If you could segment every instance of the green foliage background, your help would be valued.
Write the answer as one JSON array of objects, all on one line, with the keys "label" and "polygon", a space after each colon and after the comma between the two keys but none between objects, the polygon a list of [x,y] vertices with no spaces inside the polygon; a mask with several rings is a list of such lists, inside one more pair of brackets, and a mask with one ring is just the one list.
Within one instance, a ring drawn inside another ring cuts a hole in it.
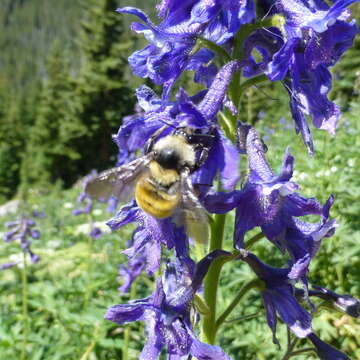
[{"label": "green foliage background", "polygon": [[[128,54],[142,46],[142,40],[133,36],[128,29],[129,20],[110,11],[118,6],[130,5],[127,1],[104,0],[79,1],[3,0],[0,4],[0,45],[3,50],[0,59],[0,143],[0,202],[4,202],[21,191],[28,196],[29,209],[46,211],[47,217],[37,221],[43,237],[34,243],[34,251],[42,257],[41,263],[29,267],[29,300],[30,334],[27,349],[28,359],[78,359],[85,360],[126,359],[123,352],[129,338],[129,359],[136,359],[144,343],[143,324],[138,323],[120,327],[102,319],[107,307],[113,304],[128,302],[129,295],[118,295],[117,266],[127,260],[121,253],[131,233],[131,227],[93,241],[87,236],[89,219],[84,215],[77,217],[71,215],[80,189],[71,185],[93,168],[101,169],[109,167],[115,162],[116,149],[109,136],[117,130],[123,116],[132,112],[134,101],[134,88],[143,82],[130,74],[126,61]],[[296,158],[294,177],[304,195],[315,196],[324,202],[332,192],[336,199],[331,215],[340,223],[335,236],[324,241],[310,272],[311,282],[360,297],[360,124],[359,80],[360,42],[358,37],[353,47],[334,70],[335,83],[332,96],[344,111],[336,137],[332,138],[327,133],[313,129],[316,151],[314,159],[309,157],[299,137],[295,134],[288,108],[288,96],[278,84],[268,84],[248,90],[243,99],[242,120],[257,124],[269,148],[268,157],[275,169],[279,169],[285,148],[289,145]],[[235,310],[219,335],[218,342],[235,359],[281,359],[285,346],[286,332],[284,326],[278,326],[282,351],[273,345],[259,294],[253,290]],[[0,273],[0,359],[18,359],[21,347],[23,329],[21,310],[21,269],[16,267]],[[360,323],[343,314],[321,310],[317,312],[313,327],[323,339],[346,352],[354,359],[360,359]],[[253,276],[249,269],[240,263],[225,266],[221,282],[219,313],[228,305],[242,284]],[[263,239],[252,249],[262,258],[277,267],[287,262]],[[132,290],[132,297],[148,297],[153,287],[153,279],[143,275]],[[17,244],[7,244],[0,242],[0,264],[22,255]],[[93,220],[102,223],[112,216],[98,203]],[[226,223],[226,246],[231,249],[233,219],[231,214]],[[131,1],[131,5],[154,13],[154,2]],[[1,218],[0,231],[5,231],[3,223],[16,215],[9,214]],[[184,85],[191,84],[191,74],[180,81]],[[240,317],[254,314],[252,320],[235,320]],[[359,19],[359,6],[354,6],[355,14]],[[241,165],[245,173],[246,163],[244,158]],[[299,360],[315,358],[309,355]]]}]

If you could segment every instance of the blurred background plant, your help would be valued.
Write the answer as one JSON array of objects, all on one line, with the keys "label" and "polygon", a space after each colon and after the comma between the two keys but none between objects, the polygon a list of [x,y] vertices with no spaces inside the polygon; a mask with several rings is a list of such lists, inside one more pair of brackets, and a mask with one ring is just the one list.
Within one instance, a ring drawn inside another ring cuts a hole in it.
[{"label": "blurred background plant", "polygon": [[[104,204],[97,204],[92,213],[93,220],[105,234],[97,239],[89,239],[90,225],[86,215],[72,216],[80,189],[73,184],[94,169],[101,170],[115,165],[117,148],[109,146],[111,134],[116,132],[123,116],[132,113],[135,101],[134,90],[140,83],[139,79],[129,74],[126,57],[141,46],[141,37],[134,38],[129,29],[126,17],[114,13],[115,7],[129,5],[126,1],[107,0],[89,1],[3,0],[0,4],[0,42],[2,50],[0,61],[0,201],[4,203],[18,195],[20,189],[28,195],[28,209],[45,212],[47,216],[36,221],[42,237],[33,243],[33,251],[41,257],[41,262],[28,265],[28,314],[31,325],[26,351],[28,359],[117,359],[136,359],[142,346],[143,330],[141,324],[130,324],[124,329],[102,319],[108,305],[128,302],[129,296],[119,294],[118,266],[127,260],[121,253],[131,233],[131,227],[113,234],[107,233],[103,222],[110,217]],[[331,214],[340,224],[335,236],[324,241],[311,270],[311,283],[325,285],[340,293],[360,294],[360,125],[358,120],[360,116],[360,37],[333,70],[335,79],[332,97],[344,110],[335,139],[324,132],[314,131],[316,153],[313,159],[309,157],[299,137],[294,134],[288,108],[288,96],[278,84],[266,84],[248,89],[243,98],[242,120],[257,124],[269,148],[269,157],[272,166],[279,169],[281,161],[279,157],[289,143],[295,156],[295,181],[300,184],[304,195],[315,196],[323,202],[333,192],[336,200]],[[260,300],[251,291],[242,306],[233,313],[219,342],[234,359],[280,359],[279,350],[274,346],[263,315],[251,315],[263,312]],[[15,244],[0,242],[0,263],[20,263],[0,273],[0,313],[0,359],[17,359],[22,345],[21,254]],[[321,338],[348,353],[352,359],[360,359],[360,322],[340,313],[320,312],[313,325]],[[239,263],[237,269],[224,267],[221,286],[221,306],[224,310],[235,295],[237,285],[250,278],[250,271]],[[151,291],[152,279],[142,275],[136,282],[131,293],[145,298]],[[268,242],[262,241],[256,244],[256,252],[264,259],[276,263],[275,253]],[[1,211],[0,231],[6,234],[5,222],[15,219],[7,204]],[[155,1],[138,1],[130,2],[153,14]],[[228,221],[227,241],[230,248],[233,222]],[[191,91],[190,78],[185,76],[179,83]],[[360,5],[351,7],[356,18],[360,21]],[[125,342],[129,344],[129,355],[121,354]],[[286,338],[285,327],[280,327],[279,338]]]}]

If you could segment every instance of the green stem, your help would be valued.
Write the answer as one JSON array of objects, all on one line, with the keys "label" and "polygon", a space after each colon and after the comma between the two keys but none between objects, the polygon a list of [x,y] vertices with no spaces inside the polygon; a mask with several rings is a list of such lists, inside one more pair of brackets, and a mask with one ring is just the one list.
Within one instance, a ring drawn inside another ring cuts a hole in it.
[{"label": "green stem", "polygon": [[266,236],[261,232],[255,235],[246,242],[246,246],[245,247],[246,249],[250,249],[253,245]]},{"label": "green stem", "polygon": [[301,350],[294,351],[291,353],[289,358],[295,356],[306,352],[310,352],[311,351],[316,353],[316,349],[314,348],[305,348],[303,349],[299,349]]},{"label": "green stem", "polygon": [[[84,307],[85,309],[88,305],[91,297],[92,291],[92,282],[91,278],[92,272],[92,268],[93,260],[92,256],[93,252],[93,237],[88,234],[87,239],[88,237],[88,249],[89,253],[87,265],[87,270],[88,274],[87,278],[85,294],[84,299]],[[92,231],[94,222],[92,214],[91,213],[87,215],[87,219],[89,224],[90,231]]]},{"label": "green stem", "polygon": [[230,139],[234,144],[236,140],[237,125],[236,122],[236,117],[230,113],[231,112],[227,109],[223,109],[225,110],[218,113],[219,117],[219,122],[221,127],[224,132],[226,137]]},{"label": "green stem", "polygon": [[[128,360],[129,358],[129,354],[130,334],[130,325],[127,325],[127,326],[124,331],[124,345],[122,351],[122,359],[124,360]],[[136,281],[134,281],[130,289],[130,300],[135,299],[136,295]]]},{"label": "green stem", "polygon": [[240,60],[244,58],[244,56],[242,53],[243,48],[243,44],[245,40],[251,33],[260,28],[265,27],[273,26],[272,21],[271,19],[263,19],[265,20],[254,22],[256,23],[248,24],[244,24],[240,29],[237,34],[235,41],[235,45],[234,49],[233,54],[234,59],[240,59]]},{"label": "green stem", "polygon": [[224,64],[232,60],[232,59],[225,49],[215,43],[204,38],[200,38],[198,41],[199,47],[202,48],[204,47],[209,49],[213,51],[218,54],[221,60]]},{"label": "green stem", "polygon": [[287,360],[291,358],[293,353],[293,350],[298,342],[298,340],[300,339],[296,338],[291,342],[291,334],[289,328],[287,329],[288,333],[288,347],[286,352],[281,360]]},{"label": "green stem", "polygon": [[291,344],[291,334],[290,329],[287,325],[287,346],[288,350]]},{"label": "green stem", "polygon": [[[240,28],[235,40],[235,44],[233,54],[234,59],[242,60],[243,58],[242,50],[244,41],[251,32],[254,31],[254,24],[246,24]],[[241,92],[241,71],[238,71],[233,77],[232,81],[229,87],[229,96],[231,100],[234,104],[238,110],[240,106]],[[232,125],[236,125],[235,123]],[[236,121],[236,119],[233,120]]]},{"label": "green stem", "polygon": [[[215,260],[214,260],[209,269],[204,281],[204,299],[210,311],[209,315],[204,317],[202,329],[206,342],[214,345],[216,333],[216,313],[217,293],[220,274],[221,269],[224,263],[224,259],[220,258]],[[222,249],[225,224],[226,214],[217,214],[215,217],[214,222],[211,226],[211,230],[210,247],[209,252],[218,249]]]},{"label": "green stem", "polygon": [[242,316],[225,321],[226,326],[227,325],[236,322],[240,322],[248,320],[255,318],[259,316],[259,313],[253,313],[255,314],[251,314]]},{"label": "green stem", "polygon": [[28,337],[28,333],[29,329],[28,328],[29,324],[28,319],[28,300],[27,279],[27,263],[26,254],[27,253],[23,252],[23,258],[22,279],[22,310],[23,332],[23,338],[21,354],[20,360],[26,360],[26,349]]},{"label": "green stem", "polygon": [[260,74],[262,75],[255,76],[253,77],[248,79],[239,85],[238,92],[237,97],[238,95],[238,101],[237,105],[238,111],[239,113],[241,109],[240,108],[241,99],[246,90],[251,87],[262,82],[264,82],[268,80],[268,77],[264,74]]},{"label": "green stem", "polygon": [[242,287],[239,291],[238,293],[233,300],[225,310],[219,317],[216,321],[216,332],[218,329],[237,305],[247,292],[258,285],[258,279],[253,279]]}]

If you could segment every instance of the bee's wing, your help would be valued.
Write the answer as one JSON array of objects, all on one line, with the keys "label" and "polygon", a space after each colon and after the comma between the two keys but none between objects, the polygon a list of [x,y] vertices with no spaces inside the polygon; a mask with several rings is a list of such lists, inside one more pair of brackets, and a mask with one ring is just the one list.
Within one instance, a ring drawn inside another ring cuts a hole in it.
[{"label": "bee's wing", "polygon": [[119,167],[107,170],[101,173],[87,184],[85,188],[85,192],[94,198],[105,200],[109,199],[112,196],[116,198],[121,202],[127,202],[132,198],[136,181],[146,168],[151,159],[151,154],[148,154],[132,161],[132,162]]},{"label": "bee's wing", "polygon": [[181,189],[180,189],[182,197],[181,202],[179,209],[180,213],[178,216],[185,225],[187,234],[194,240],[201,243],[207,242],[209,236],[209,232],[208,215],[206,211],[199,201],[198,197],[196,195],[194,190],[189,172],[183,172],[181,175]]}]

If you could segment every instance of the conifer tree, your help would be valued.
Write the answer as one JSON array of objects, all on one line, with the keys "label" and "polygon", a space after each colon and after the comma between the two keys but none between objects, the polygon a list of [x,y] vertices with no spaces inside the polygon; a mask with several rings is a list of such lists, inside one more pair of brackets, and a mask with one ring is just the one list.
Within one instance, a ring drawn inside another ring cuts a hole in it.
[{"label": "conifer tree", "polygon": [[77,85],[76,98],[79,103],[79,114],[82,123],[87,128],[86,135],[78,138],[76,142],[76,147],[81,153],[84,160],[79,166],[79,170],[84,174],[93,168],[100,169],[108,168],[111,163],[110,159],[115,159],[116,147],[111,141],[111,135],[116,132],[121,122],[122,117],[132,112],[134,105],[134,98],[132,89],[125,84],[124,76],[131,45],[131,36],[125,37],[125,32],[123,24],[123,17],[115,12],[118,4],[115,0],[92,0],[87,3],[87,9],[85,19],[81,24],[82,30],[80,45],[83,55],[83,63]]},{"label": "conifer tree", "polygon": [[115,157],[117,150],[111,139],[111,135],[117,131],[122,118],[133,110],[133,92],[124,82],[124,71],[127,61],[127,50],[132,42],[124,40],[124,29],[122,23],[122,17],[115,12],[116,2],[112,0],[92,0],[86,3],[85,15],[79,40],[82,55],[80,71],[77,76],[71,75],[70,59],[62,53],[61,45],[50,55],[47,66],[48,77],[44,84],[37,111],[35,124],[31,132],[25,160],[22,167],[22,183],[41,185],[41,189],[58,180],[62,180],[65,186],[71,186],[78,178],[94,169],[104,169],[111,165],[111,157]]},{"label": "conifer tree", "polygon": [[21,179],[23,185],[35,183],[42,186],[46,186],[50,183],[62,178],[76,169],[71,169],[71,160],[77,159],[81,156],[71,148],[71,133],[78,135],[85,132],[79,121],[76,121],[73,98],[75,87],[74,81],[69,75],[70,71],[69,62],[61,52],[60,47],[55,47],[48,59],[47,66],[47,77],[43,82],[43,84],[37,107],[35,125],[31,127],[25,155],[22,165]]},{"label": "conifer tree", "polygon": [[20,168],[21,160],[23,155],[29,127],[32,120],[32,98],[23,98],[12,93],[6,93],[5,88],[0,91],[0,203],[5,201],[16,193],[20,180]]}]

